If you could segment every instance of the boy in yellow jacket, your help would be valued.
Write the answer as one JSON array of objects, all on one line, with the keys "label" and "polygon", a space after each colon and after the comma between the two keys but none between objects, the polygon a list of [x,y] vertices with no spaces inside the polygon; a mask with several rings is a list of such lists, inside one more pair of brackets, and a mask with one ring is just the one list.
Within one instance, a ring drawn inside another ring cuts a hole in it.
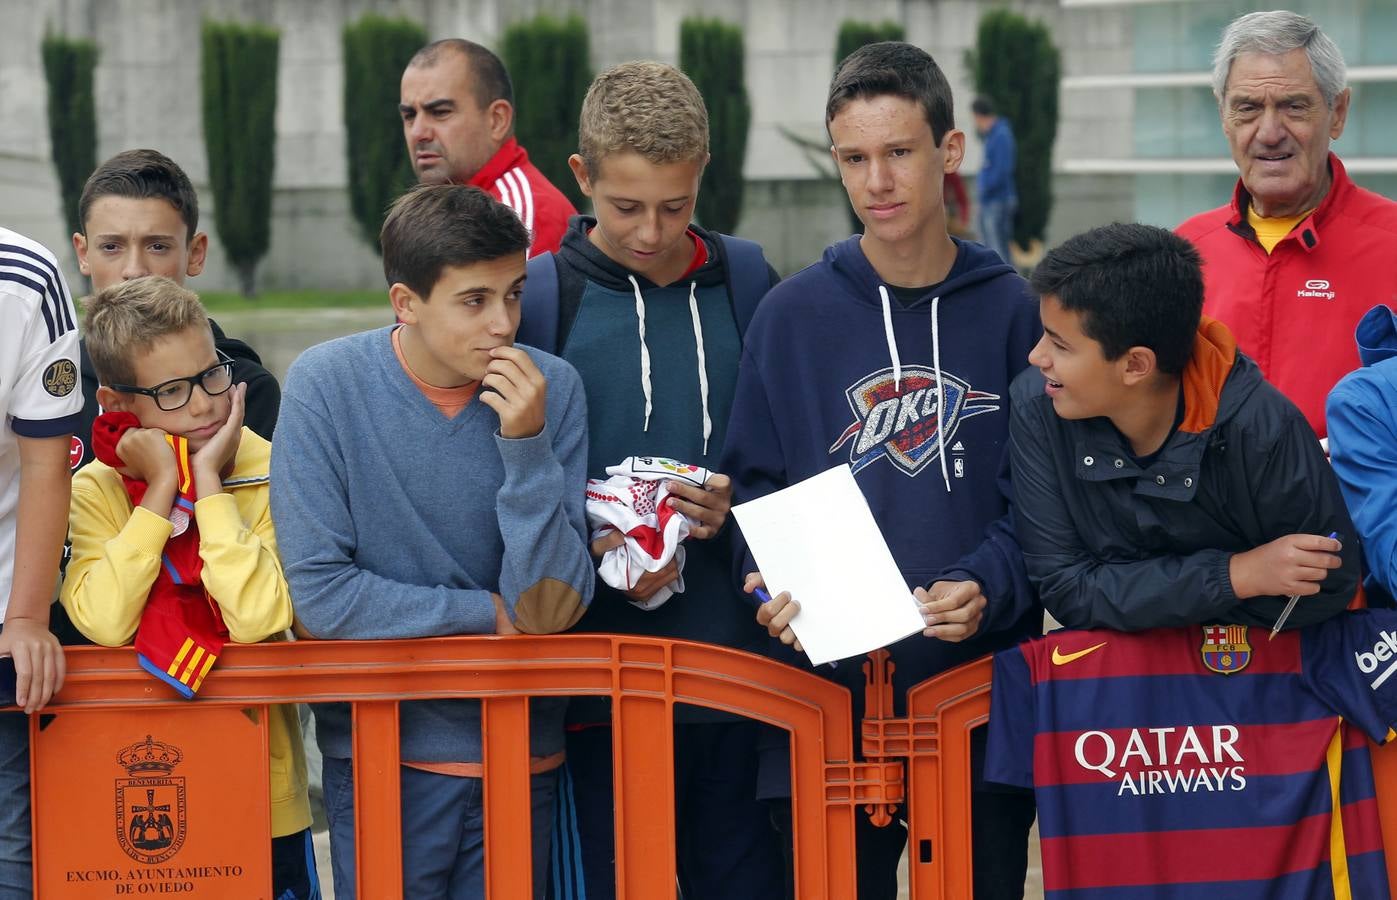
[{"label": "boy in yellow jacket", "polygon": [[[280,638],[292,623],[292,608],[270,516],[268,476],[270,444],[243,425],[246,385],[233,383],[232,362],[217,355],[208,318],[196,295],[166,278],[148,275],[105,288],[88,300],[83,331],[99,381],[98,400],[107,412],[93,428],[99,458],[75,474],[69,525],[72,553],[60,598],[73,624],[91,640],[108,647],[135,641],[143,666],[190,697],[210,670],[224,640],[247,643]],[[311,849],[305,763],[295,706],[273,706],[270,731],[274,898],[302,900],[320,897]],[[109,463],[101,460],[104,435]]]}]

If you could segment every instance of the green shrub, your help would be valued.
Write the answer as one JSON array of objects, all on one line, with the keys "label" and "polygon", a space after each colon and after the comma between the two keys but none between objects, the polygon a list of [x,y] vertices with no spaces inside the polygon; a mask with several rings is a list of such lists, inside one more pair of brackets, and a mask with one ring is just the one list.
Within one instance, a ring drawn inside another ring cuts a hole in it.
[{"label": "green shrub", "polygon": [[1014,131],[1017,151],[1016,182],[1019,204],[1014,231],[1014,241],[1026,249],[1032,240],[1043,240],[1052,206],[1052,151],[1057,128],[1060,57],[1046,26],[1004,9],[988,12],[980,21],[976,46],[966,54],[966,63],[977,92],[991,99],[998,113],[1008,119]]},{"label": "green shrub", "polygon": [[40,47],[48,89],[48,122],[51,141],[51,153],[60,186],[65,222],[70,233],[82,230],[78,209],[82,187],[96,167],[96,122],[94,88],[94,71],[98,54],[94,42],[46,34]]},{"label": "green shrub", "polygon": [[716,19],[686,18],[681,22],[679,66],[692,80],[702,96],[708,113],[711,157],[703,176],[695,211],[696,218],[705,228],[724,233],[733,233],[740,221],[745,183],[743,173],[751,116],[751,107],[745,83],[745,47],[741,28]]},{"label": "green shrub", "polygon": [[886,41],[901,41],[905,39],[905,29],[899,22],[887,21],[880,23],[872,23],[853,20],[844,20],[841,24],[836,43],[835,62],[836,68],[846,57],[859,48],[868,44]]},{"label": "green shrub", "polygon": [[368,14],[343,28],[344,88],[344,109],[350,205],[362,237],[379,253],[379,235],[389,204],[415,182],[410,155],[404,142],[402,121],[397,111],[401,75],[411,57],[428,42],[424,27],[414,22]]},{"label": "green shrub", "polygon": [[241,289],[246,296],[254,296],[256,265],[269,248],[274,159],[279,32],[264,25],[204,22],[202,37],[203,122],[216,229],[226,254],[238,273]]},{"label": "green shrub", "polygon": [[593,76],[590,63],[589,37],[585,21],[577,14],[561,20],[541,15],[533,19],[513,24],[504,32],[501,57],[511,75],[515,98],[515,132],[521,144],[528,150],[531,162],[579,208],[585,201],[566,161],[578,149],[577,126],[583,99]]}]

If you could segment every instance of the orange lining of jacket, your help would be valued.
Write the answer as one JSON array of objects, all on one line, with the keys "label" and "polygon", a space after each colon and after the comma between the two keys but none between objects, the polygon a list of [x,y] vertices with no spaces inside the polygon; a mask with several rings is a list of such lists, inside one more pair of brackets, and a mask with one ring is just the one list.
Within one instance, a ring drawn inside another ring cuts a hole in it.
[{"label": "orange lining of jacket", "polygon": [[1185,416],[1179,430],[1191,433],[1200,433],[1213,425],[1217,416],[1222,388],[1236,360],[1237,345],[1232,333],[1223,323],[1208,316],[1202,316],[1195,338],[1193,353],[1183,373],[1182,380],[1185,408]]}]

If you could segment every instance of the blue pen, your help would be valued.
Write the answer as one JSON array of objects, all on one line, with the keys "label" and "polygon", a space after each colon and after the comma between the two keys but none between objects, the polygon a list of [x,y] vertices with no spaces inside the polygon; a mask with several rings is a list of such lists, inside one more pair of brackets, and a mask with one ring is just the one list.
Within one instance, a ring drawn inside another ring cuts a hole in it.
[{"label": "blue pen", "polygon": [[[1291,595],[1287,603],[1272,629],[1269,637],[1272,639],[1277,635],[1297,604],[1300,595]],[[1330,532],[1329,539],[1334,540],[1338,539],[1338,532]]]}]

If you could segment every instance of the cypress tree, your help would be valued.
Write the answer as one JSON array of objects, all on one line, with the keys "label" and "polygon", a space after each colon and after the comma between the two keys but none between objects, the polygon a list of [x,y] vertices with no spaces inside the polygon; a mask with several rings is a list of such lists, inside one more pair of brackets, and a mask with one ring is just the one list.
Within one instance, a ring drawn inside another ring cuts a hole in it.
[{"label": "cypress tree", "polygon": [[79,200],[84,183],[96,167],[97,131],[94,90],[94,71],[98,54],[94,42],[46,34],[40,47],[48,89],[48,122],[51,141],[51,153],[59,182],[65,219],[70,233],[83,230],[79,215]]},{"label": "cypress tree", "polygon": [[425,28],[413,21],[368,14],[343,28],[344,88],[344,110],[350,203],[362,237],[379,253],[378,238],[389,204],[415,182],[410,156],[405,146],[402,122],[397,112],[400,78],[413,54],[427,43]]},{"label": "cypress tree", "polygon": [[203,121],[216,229],[230,262],[235,266],[244,296],[255,295],[255,267],[270,245],[279,37],[278,30],[254,24],[204,22],[202,33],[202,73]]},{"label": "cypress tree", "polygon": [[905,30],[899,22],[887,21],[880,23],[872,23],[853,20],[844,20],[841,24],[836,43],[835,62],[836,67],[852,52],[867,44],[886,41],[901,41],[905,39]]},{"label": "cypress tree", "polygon": [[521,144],[528,148],[531,162],[580,209],[585,200],[566,161],[578,148],[577,125],[583,99],[592,79],[588,30],[585,21],[575,14],[562,21],[544,14],[533,19],[511,25],[503,35],[501,58],[510,72],[514,90],[515,132]]},{"label": "cypress tree", "polygon": [[696,217],[704,227],[723,233],[732,233],[740,221],[745,183],[743,173],[751,115],[750,103],[745,83],[745,46],[741,28],[716,19],[685,18],[680,25],[680,67],[691,79],[704,99],[709,121],[711,159],[704,173],[695,211]]},{"label": "cypress tree", "polygon": [[998,114],[1008,119],[1014,131],[1017,151],[1016,179],[1019,207],[1014,229],[1014,242],[1025,248],[1044,237],[1053,202],[1051,156],[1057,128],[1060,57],[1047,26],[1007,10],[993,10],[981,18],[975,48],[966,54],[966,64],[978,93],[991,99]]}]

